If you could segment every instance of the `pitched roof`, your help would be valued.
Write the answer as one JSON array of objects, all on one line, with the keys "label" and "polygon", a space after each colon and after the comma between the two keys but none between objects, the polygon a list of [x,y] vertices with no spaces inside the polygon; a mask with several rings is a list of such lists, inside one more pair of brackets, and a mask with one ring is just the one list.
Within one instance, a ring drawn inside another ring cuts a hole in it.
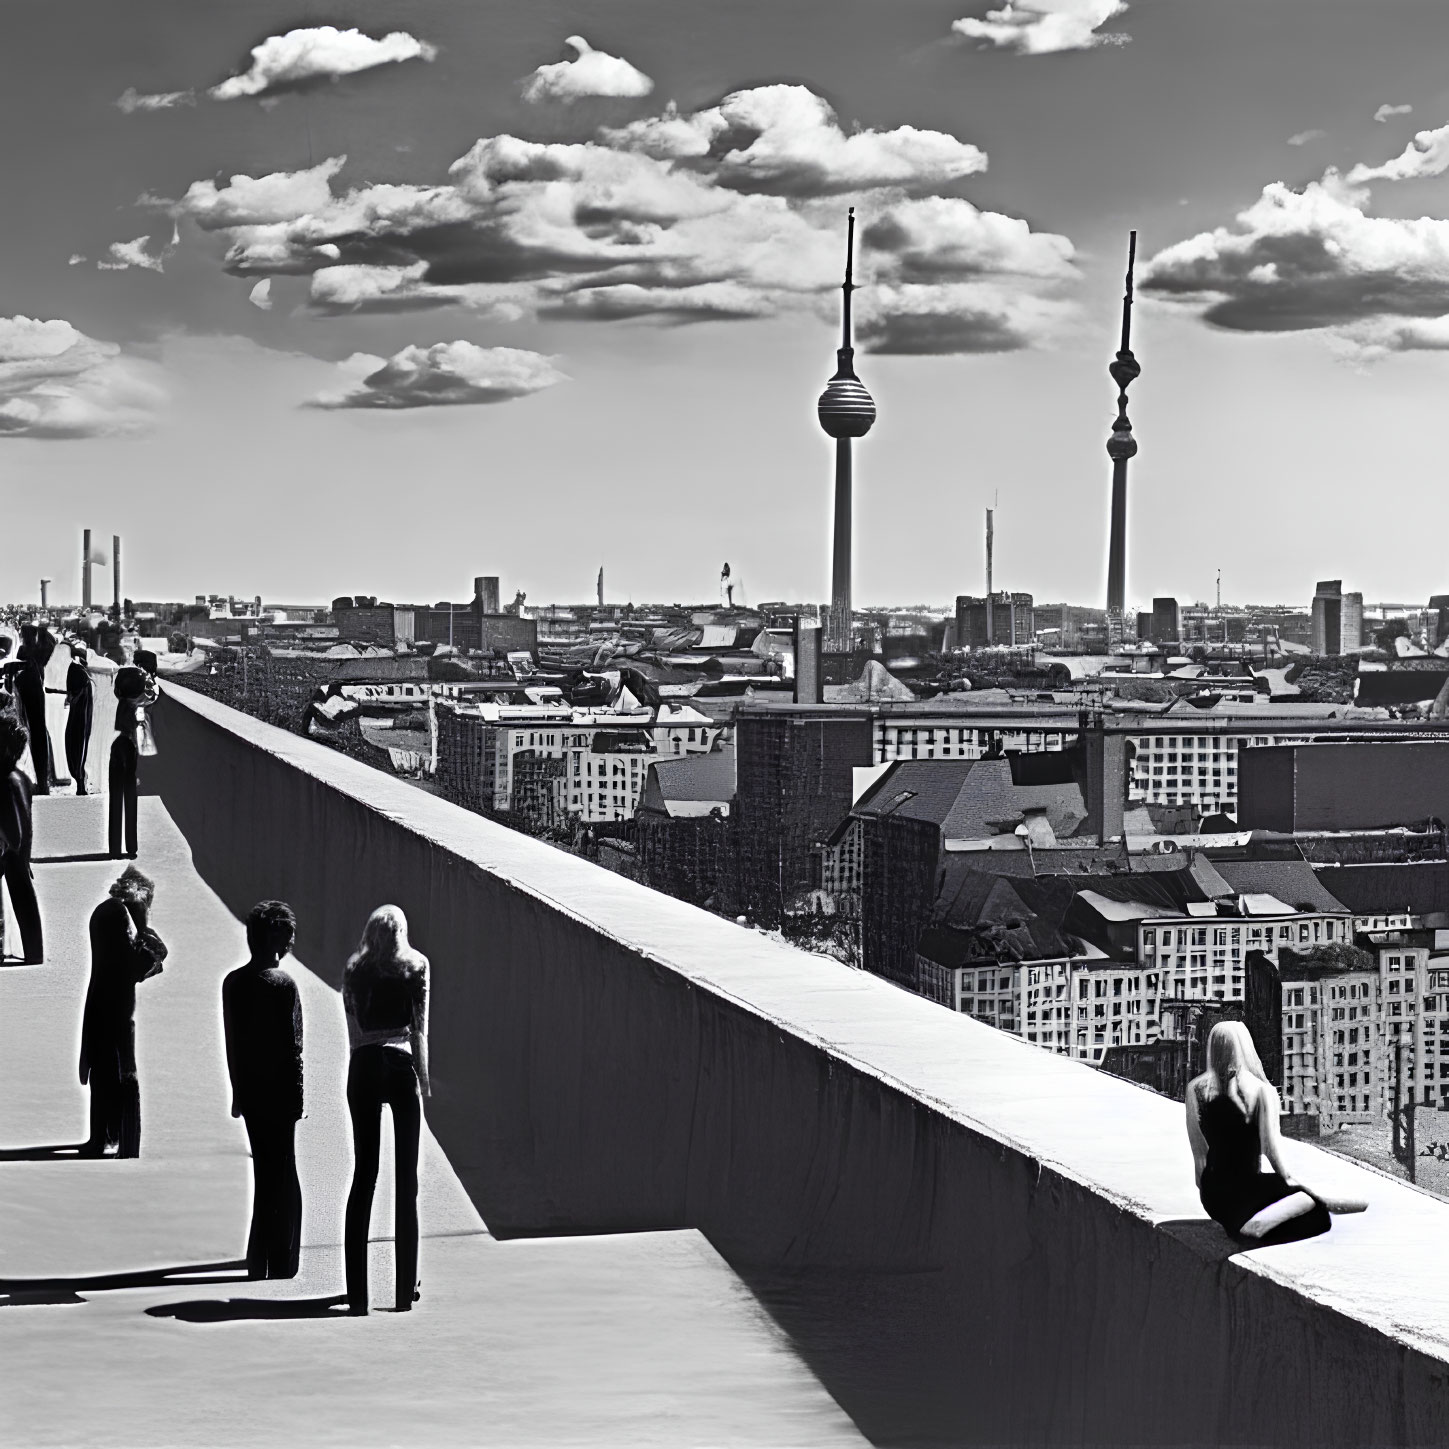
[{"label": "pitched roof", "polygon": [[936,824],[946,839],[982,839],[1013,832],[1027,811],[1043,811],[1058,839],[1072,836],[1085,818],[1086,808],[1080,787],[1074,781],[1020,784],[1015,779],[1012,760],[899,760],[858,800],[851,813],[870,818],[901,817]]},{"label": "pitched roof", "polygon": [[701,806],[728,805],[734,797],[736,785],[736,756],[732,745],[704,754],[689,755],[657,761],[651,766],[641,807],[671,814],[699,814]]},{"label": "pitched roof", "polygon": [[1346,908],[1322,883],[1311,865],[1303,860],[1235,860],[1217,859],[1213,863],[1217,871],[1235,893],[1272,896],[1296,909],[1342,913]]}]

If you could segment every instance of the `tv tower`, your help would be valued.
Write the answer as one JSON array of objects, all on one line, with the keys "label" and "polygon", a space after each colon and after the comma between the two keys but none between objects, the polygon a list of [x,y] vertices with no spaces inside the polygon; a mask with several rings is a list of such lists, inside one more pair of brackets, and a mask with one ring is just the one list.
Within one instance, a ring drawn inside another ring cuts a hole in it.
[{"label": "tv tower", "polygon": [[852,439],[866,435],[876,418],[874,401],[854,372],[851,318],[851,293],[856,289],[853,280],[854,207],[848,213],[847,257],[843,287],[842,344],[837,353],[838,369],[819,398],[817,410],[821,428],[836,441],[836,469],[830,630],[824,642],[828,652],[850,652],[852,641]]},{"label": "tv tower", "polygon": [[1127,414],[1127,388],[1140,375],[1141,369],[1130,347],[1136,238],[1136,230],[1130,233],[1128,262],[1123,303],[1121,345],[1108,371],[1118,387],[1118,413],[1106,446],[1113,463],[1107,595],[1108,632],[1110,642],[1119,642],[1122,636],[1125,601],[1127,507],[1127,466],[1138,449]]}]

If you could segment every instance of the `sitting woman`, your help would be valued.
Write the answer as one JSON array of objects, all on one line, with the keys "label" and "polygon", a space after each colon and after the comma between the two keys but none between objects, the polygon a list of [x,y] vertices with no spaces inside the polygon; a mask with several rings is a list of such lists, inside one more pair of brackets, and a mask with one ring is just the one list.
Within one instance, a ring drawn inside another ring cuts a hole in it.
[{"label": "sitting woman", "polygon": [[[1312,1192],[1292,1177],[1282,1159],[1278,1093],[1268,1080],[1246,1024],[1228,1020],[1213,1027],[1208,1040],[1208,1070],[1189,1083],[1186,1095],[1187,1126],[1203,1208],[1235,1238],[1252,1246],[1288,1243],[1328,1232],[1331,1214],[1365,1211],[1366,1201],[1334,1199]],[[1266,1155],[1273,1171],[1262,1171],[1262,1157]]]}]

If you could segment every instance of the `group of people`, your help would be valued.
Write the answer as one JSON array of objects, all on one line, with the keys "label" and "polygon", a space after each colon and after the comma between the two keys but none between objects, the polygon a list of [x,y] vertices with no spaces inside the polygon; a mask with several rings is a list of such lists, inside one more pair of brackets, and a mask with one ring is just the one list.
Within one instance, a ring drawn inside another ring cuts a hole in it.
[{"label": "group of people", "polygon": [[[67,674],[65,746],[70,778],[56,776],[44,711],[44,671],[56,642],[44,625],[25,624],[16,658],[0,666],[0,875],[9,893],[26,965],[44,962],[43,926],[32,870],[33,798],[74,781],[78,795],[87,795],[86,769],[94,706],[94,686],[84,645],[73,641]],[[108,843],[111,858],[138,858],[137,818],[139,757],[154,750],[145,711],[157,699],[156,656],[137,651],[137,662],[115,670],[112,686],[117,702],[115,733],[110,753]],[[19,767],[29,751],[34,782]]]},{"label": "group of people", "polygon": [[[369,1312],[368,1234],[380,1158],[382,1106],[390,1106],[395,1136],[396,1311],[408,1311],[419,1296],[417,1178],[423,1099],[431,1094],[427,1051],[429,962],[409,944],[405,915],[391,904],[373,912],[344,971],[342,998],[351,1049],[346,1094],[352,1125],[355,1166],[345,1216],[345,1278],[348,1306],[355,1315]],[[245,921],[249,960],[225,977],[220,993],[232,1115],[245,1122],[253,1158],[254,1195],[245,1262],[251,1278],[292,1278],[299,1268],[303,1206],[294,1135],[304,1110],[303,1015],[297,984],[281,965],[296,940],[296,918],[288,904],[272,900],[255,904]],[[136,986],[161,972],[168,950],[148,921],[155,885],[134,866],[128,866],[90,918],[92,965],[82,1024],[79,1079],[90,1086],[90,1134],[81,1155],[139,1156],[141,1120],[135,1041]]]}]

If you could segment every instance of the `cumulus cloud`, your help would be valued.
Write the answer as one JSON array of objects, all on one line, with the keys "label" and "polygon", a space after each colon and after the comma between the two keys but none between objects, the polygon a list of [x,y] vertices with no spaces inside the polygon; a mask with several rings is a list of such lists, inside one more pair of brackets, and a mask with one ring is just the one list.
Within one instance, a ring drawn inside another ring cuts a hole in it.
[{"label": "cumulus cloud", "polygon": [[925,355],[994,353],[1022,349],[1044,339],[1068,314],[1066,304],[989,285],[965,283],[940,288],[909,284],[876,288],[859,327],[860,338],[869,353]]},{"label": "cumulus cloud", "polygon": [[[556,316],[605,321],[640,317],[668,323],[774,316],[790,310],[819,311],[840,284],[845,195],[862,209],[861,317],[871,314],[870,287],[916,288],[900,294],[898,310],[918,319],[935,295],[965,341],[977,345],[953,286],[990,281],[1004,294],[1052,292],[1077,281],[1073,247],[1066,238],[1032,231],[1024,221],[930,193],[986,168],[985,154],[955,136],[910,128],[846,131],[826,102],[802,87],[774,86],[732,93],[714,107],[688,114],[671,107],[647,121],[601,131],[588,142],[538,142],[501,134],[480,139],[455,161],[440,184],[343,184],[341,157],[298,172],[197,182],[169,209],[226,240],[224,269],[237,276],[310,275],[310,307],[326,314],[417,311],[459,305],[493,318]],[[1014,339],[1037,335],[1019,307],[1005,312]]]},{"label": "cumulus cloud", "polygon": [[153,93],[139,93],[134,87],[130,87],[115,101],[115,105],[125,114],[132,114],[138,111],[155,111],[196,104],[194,93],[189,90]]},{"label": "cumulus cloud", "polygon": [[935,188],[987,169],[985,152],[946,133],[904,126],[889,130],[844,131],[829,103],[803,86],[780,84],[733,92],[716,106],[684,116],[671,105],[663,115],[602,133],[609,144],[659,159],[691,164],[729,189],[797,196],[819,196],[879,187]]},{"label": "cumulus cloud", "polygon": [[345,390],[321,395],[309,403],[317,408],[398,410],[438,406],[487,404],[508,401],[545,389],[565,379],[552,358],[534,352],[506,347],[485,348],[463,340],[426,347],[407,346],[388,359],[357,353],[340,366],[352,381]]},{"label": "cumulus cloud", "polygon": [[268,311],[274,306],[271,297],[271,278],[267,277],[256,283],[249,292],[248,299],[251,304],[261,310]]},{"label": "cumulus cloud", "polygon": [[233,175],[225,186],[210,180],[193,182],[175,207],[177,213],[188,217],[205,230],[226,230],[294,221],[329,205],[332,199],[330,181],[346,163],[346,156],[336,156],[297,172],[278,172],[255,178],[244,174]]},{"label": "cumulus cloud", "polygon": [[1326,137],[1327,132],[1321,129],[1311,129],[1294,134],[1287,139],[1287,144],[1291,146],[1300,147]]},{"label": "cumulus cloud", "polygon": [[1257,201],[1238,215],[1235,227],[1219,227],[1170,246],[1149,260],[1141,274],[1142,288],[1193,303],[1210,324],[1242,331],[1330,330],[1348,342],[1382,333],[1398,338],[1395,351],[1422,344],[1423,323],[1449,314],[1449,221],[1430,217],[1411,219],[1372,217],[1366,211],[1368,192],[1331,172],[1297,191],[1278,181],[1267,186]]},{"label": "cumulus cloud", "polygon": [[1397,105],[1385,103],[1379,106],[1374,113],[1373,119],[1377,122],[1383,123],[1396,116],[1412,113],[1413,108],[1412,104],[1405,104]]},{"label": "cumulus cloud", "polygon": [[436,48],[401,30],[376,39],[356,29],[339,30],[331,25],[296,29],[266,39],[251,50],[251,66],[246,72],[230,77],[207,92],[215,100],[270,96],[341,78],[384,65],[419,59],[430,61],[436,57]]},{"label": "cumulus cloud", "polygon": [[1353,167],[1347,175],[1349,185],[1358,185],[1379,179],[1396,181],[1441,175],[1449,166],[1449,124],[1436,129],[1419,131],[1400,155],[1378,166],[1369,166],[1361,163]]},{"label": "cumulus cloud", "polygon": [[1008,0],[1002,9],[987,12],[985,18],[966,17],[953,23],[952,31],[967,38],[987,41],[996,48],[1010,50],[1019,54],[1036,55],[1127,43],[1131,37],[1123,33],[1098,34],[1099,26],[1129,9],[1124,0]]},{"label": "cumulus cloud", "polygon": [[0,437],[74,439],[139,431],[149,426],[164,397],[159,380],[159,368],[124,355],[118,345],[91,339],[62,319],[43,320],[17,316],[0,319]]},{"label": "cumulus cloud", "polygon": [[582,37],[575,35],[567,38],[564,44],[575,52],[573,59],[541,66],[533,72],[524,85],[523,94],[525,100],[534,103],[557,101],[567,104],[586,97],[636,98],[650,94],[654,88],[654,81],[626,60],[595,49]]},{"label": "cumulus cloud", "polygon": [[163,272],[165,251],[153,255],[148,249],[151,237],[144,235],[130,241],[110,243],[106,255],[95,264],[99,270],[114,271],[125,270],[133,268]]}]

